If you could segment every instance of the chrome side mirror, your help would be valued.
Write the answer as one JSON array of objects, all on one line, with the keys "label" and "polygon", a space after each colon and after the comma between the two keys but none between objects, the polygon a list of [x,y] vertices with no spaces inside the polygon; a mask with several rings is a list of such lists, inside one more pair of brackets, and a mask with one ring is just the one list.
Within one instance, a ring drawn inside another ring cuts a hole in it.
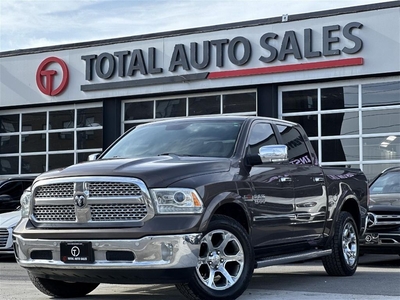
[{"label": "chrome side mirror", "polygon": [[97,160],[97,159],[100,155],[100,153],[93,153],[95,154],[90,154],[88,157],[88,161],[92,161]]},{"label": "chrome side mirror", "polygon": [[259,156],[262,162],[262,163],[273,162],[281,162],[288,161],[288,150],[286,145],[271,145],[267,146],[264,146],[260,147],[259,152]]}]

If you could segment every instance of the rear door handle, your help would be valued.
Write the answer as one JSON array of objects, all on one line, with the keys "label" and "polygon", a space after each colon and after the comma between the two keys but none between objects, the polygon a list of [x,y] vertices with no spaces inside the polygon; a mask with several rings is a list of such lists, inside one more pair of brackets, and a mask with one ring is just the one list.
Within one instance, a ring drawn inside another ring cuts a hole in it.
[{"label": "rear door handle", "polygon": [[314,177],[313,180],[315,182],[324,182],[324,178],[320,177]]}]

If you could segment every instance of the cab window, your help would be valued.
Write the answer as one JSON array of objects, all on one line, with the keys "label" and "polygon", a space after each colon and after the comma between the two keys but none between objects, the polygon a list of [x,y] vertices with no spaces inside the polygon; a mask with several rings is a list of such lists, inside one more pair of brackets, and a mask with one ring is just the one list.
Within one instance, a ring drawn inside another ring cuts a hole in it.
[{"label": "cab window", "polygon": [[268,145],[276,145],[277,141],[272,128],[270,124],[266,123],[257,123],[252,127],[250,131],[248,145],[249,143],[249,154],[258,154],[259,150],[260,147]]},{"label": "cab window", "polygon": [[312,164],[312,161],[304,140],[300,133],[296,128],[288,126],[280,125],[276,125],[283,139],[283,143],[287,146],[288,150],[288,159],[291,164]]}]

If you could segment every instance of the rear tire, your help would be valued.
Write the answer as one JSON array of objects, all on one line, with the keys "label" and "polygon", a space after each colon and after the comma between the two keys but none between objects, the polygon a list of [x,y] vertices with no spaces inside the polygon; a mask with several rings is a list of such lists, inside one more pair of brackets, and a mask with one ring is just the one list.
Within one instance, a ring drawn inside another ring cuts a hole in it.
[{"label": "rear tire", "polygon": [[188,299],[202,299],[207,300],[211,299],[226,300],[230,300],[238,298],[246,289],[252,276],[254,269],[254,252],[248,234],[242,226],[236,221],[230,217],[219,215],[215,215],[211,221],[207,230],[204,234],[201,243],[200,251],[196,270],[188,283],[182,283],[176,284],[177,289]]},{"label": "rear tire", "polygon": [[338,221],[335,227],[335,233],[331,243],[332,254],[328,256],[323,257],[322,260],[324,267],[327,273],[332,276],[350,276],[354,274],[358,266],[359,252],[359,238],[356,224],[352,216],[349,212],[344,211],[340,213]]},{"label": "rear tire", "polygon": [[81,297],[86,295],[94,290],[100,283],[91,283],[71,282],[67,282],[50,279],[41,278],[34,275],[28,272],[29,277],[32,282],[37,289],[43,293],[49,296],[57,298],[66,298]]}]

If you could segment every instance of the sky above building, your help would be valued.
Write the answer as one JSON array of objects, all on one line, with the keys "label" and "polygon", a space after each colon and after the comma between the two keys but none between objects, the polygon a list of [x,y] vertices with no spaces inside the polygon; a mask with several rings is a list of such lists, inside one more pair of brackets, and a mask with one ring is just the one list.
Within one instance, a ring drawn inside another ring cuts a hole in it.
[{"label": "sky above building", "polygon": [[83,42],[161,32],[259,19],[304,13],[382,2],[389,2],[387,0],[255,0],[0,0],[0,52],[14,50]]}]

